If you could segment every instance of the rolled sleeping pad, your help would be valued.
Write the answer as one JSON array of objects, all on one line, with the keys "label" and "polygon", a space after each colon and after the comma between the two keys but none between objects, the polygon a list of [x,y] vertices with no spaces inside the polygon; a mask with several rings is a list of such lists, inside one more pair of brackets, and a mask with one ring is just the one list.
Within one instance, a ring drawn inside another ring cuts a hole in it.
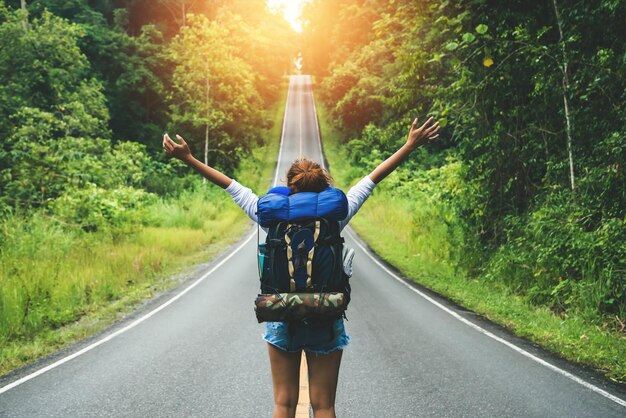
[{"label": "rolled sleeping pad", "polygon": [[282,187],[272,189],[265,195],[260,198],[257,204],[257,215],[259,220],[259,224],[263,227],[268,227],[277,222],[282,221],[293,221],[308,218],[323,218],[336,221],[340,221],[346,218],[348,213],[348,203],[345,194],[339,189],[329,186],[319,193],[313,192],[302,192],[284,195],[286,187]]}]

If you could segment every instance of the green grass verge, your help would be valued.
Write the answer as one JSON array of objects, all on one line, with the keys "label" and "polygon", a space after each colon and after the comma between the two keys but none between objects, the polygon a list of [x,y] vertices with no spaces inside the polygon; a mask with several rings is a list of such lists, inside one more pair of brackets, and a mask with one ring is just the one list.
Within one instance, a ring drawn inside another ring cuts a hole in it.
[{"label": "green grass verge", "polygon": [[9,267],[19,264],[27,264],[27,270],[17,275],[14,268],[12,278],[49,293],[48,300],[43,306],[32,306],[28,309],[38,309],[41,313],[42,324],[35,328],[23,326],[17,330],[17,337],[4,339],[0,351],[0,373],[5,373],[59,349],[70,343],[99,331],[131,311],[142,301],[166,290],[179,283],[185,276],[171,277],[195,264],[211,259],[227,245],[238,239],[246,227],[237,208],[227,208],[224,200],[224,209],[220,219],[209,220],[200,228],[195,229],[188,226],[147,227],[114,242],[104,234],[70,238],[65,237],[69,242],[61,258],[56,257],[58,253],[48,249],[54,242],[44,241],[41,249],[32,263],[26,263],[22,257],[5,260],[4,266]]},{"label": "green grass verge", "polygon": [[[33,216],[30,220],[3,224],[3,247],[0,255],[0,374],[4,374],[104,329],[138,307],[141,303],[185,281],[198,264],[209,260],[240,238],[248,227],[246,216],[227,194],[217,187],[208,183],[198,190],[183,193],[178,199],[161,200],[146,209],[147,226],[135,228],[134,232],[126,234],[112,234],[108,232],[83,233],[65,229],[49,218]],[[286,93],[286,84],[284,94],[273,109],[274,125],[266,134],[266,145],[255,147],[250,158],[242,162],[236,176],[239,182],[261,193],[271,184],[278,151]]]},{"label": "green grass verge", "polygon": [[[396,196],[383,187],[377,187],[374,193],[350,224],[377,254],[400,270],[404,276],[487,318],[567,359],[587,365],[602,371],[611,379],[622,382],[626,382],[626,335],[614,331],[600,318],[590,321],[574,314],[567,316],[556,315],[547,308],[533,305],[522,297],[514,294],[501,283],[483,278],[471,279],[459,268],[447,238],[447,225],[436,220],[426,224],[416,223],[415,219],[425,219],[420,213],[429,211],[426,203]],[[338,132],[331,126],[327,111],[320,106],[318,109],[325,153],[337,185],[345,189],[355,183],[363,173],[358,168],[350,167]]]}]

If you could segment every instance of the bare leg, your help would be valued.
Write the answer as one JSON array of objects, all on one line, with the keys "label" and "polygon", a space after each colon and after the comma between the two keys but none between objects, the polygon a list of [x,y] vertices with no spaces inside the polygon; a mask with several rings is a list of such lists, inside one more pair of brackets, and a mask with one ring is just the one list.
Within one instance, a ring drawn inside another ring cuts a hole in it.
[{"label": "bare leg", "polygon": [[275,403],[273,418],[294,418],[298,401],[299,389],[299,379],[301,352],[292,353],[281,350],[268,343],[268,348],[271,367]]},{"label": "bare leg", "polygon": [[309,390],[311,402],[315,418],[335,418],[335,403],[336,391],[341,360],[343,350],[338,350],[326,355],[317,355],[314,353],[306,353],[309,377]]}]

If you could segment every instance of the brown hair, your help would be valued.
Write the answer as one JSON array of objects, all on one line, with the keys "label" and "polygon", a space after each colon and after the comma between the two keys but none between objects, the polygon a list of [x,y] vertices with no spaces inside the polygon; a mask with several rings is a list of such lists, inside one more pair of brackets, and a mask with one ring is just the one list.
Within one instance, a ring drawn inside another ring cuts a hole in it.
[{"label": "brown hair", "polygon": [[294,160],[288,171],[287,176],[287,184],[293,193],[302,192],[320,192],[330,185],[332,179],[329,173],[317,163],[305,158]]}]

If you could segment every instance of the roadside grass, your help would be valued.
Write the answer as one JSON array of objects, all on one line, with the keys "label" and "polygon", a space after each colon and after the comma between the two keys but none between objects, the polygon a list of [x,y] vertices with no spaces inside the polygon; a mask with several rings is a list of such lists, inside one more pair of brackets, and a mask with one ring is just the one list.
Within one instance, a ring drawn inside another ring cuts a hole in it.
[{"label": "roadside grass", "polygon": [[[48,249],[55,244],[54,236],[42,242],[41,249],[30,263],[26,261],[28,253],[18,257],[7,253],[8,259],[2,259],[3,271],[0,277],[2,281],[3,313],[23,305],[7,303],[7,288],[14,282],[28,283],[29,289],[15,289],[14,293],[23,295],[32,301],[30,310],[36,309],[40,313],[34,316],[29,312],[27,324],[11,321],[12,329],[3,328],[0,353],[0,373],[6,373],[77,340],[99,331],[131,311],[142,301],[168,289],[177,284],[185,277],[170,277],[191,265],[213,257],[226,246],[238,239],[247,227],[236,208],[225,208],[220,221],[207,222],[201,229],[192,229],[187,226],[147,227],[114,243],[105,233],[95,236],[66,238],[67,246],[62,254]],[[25,270],[17,274],[15,265],[25,265]],[[7,267],[12,274],[10,279],[4,274]],[[26,314],[22,308],[17,312],[22,315]],[[8,317],[3,317],[4,326]]]},{"label": "roadside grass", "polygon": [[[396,267],[404,276],[505,327],[517,335],[528,339],[567,359],[593,367],[615,381],[626,382],[626,336],[610,329],[607,318],[590,317],[588,313],[569,312],[559,315],[544,307],[533,305],[523,297],[515,294],[496,278],[490,279],[482,277],[472,278],[459,266],[458,257],[450,243],[448,225],[434,217],[423,216],[433,211],[425,200],[413,200],[395,195],[386,189],[382,182],[351,223],[353,228],[379,256]],[[338,132],[331,126],[327,111],[320,105],[318,111],[324,144],[325,154],[338,187],[346,189],[358,181],[364,173],[358,168],[350,167]]]},{"label": "roadside grass", "polygon": [[[195,266],[209,260],[239,239],[249,226],[245,213],[218,187],[208,183],[182,193],[175,199],[159,199],[145,210],[144,217],[131,232],[121,234],[104,231],[88,233],[68,227],[44,216],[35,215],[27,219],[15,217],[0,225],[0,376],[81,339],[100,331],[134,310],[144,301],[166,291],[187,279]],[[265,133],[266,145],[255,147],[250,158],[243,161],[235,176],[239,182],[262,194],[271,183],[278,151],[286,93],[282,97],[273,108],[274,126]]]}]

